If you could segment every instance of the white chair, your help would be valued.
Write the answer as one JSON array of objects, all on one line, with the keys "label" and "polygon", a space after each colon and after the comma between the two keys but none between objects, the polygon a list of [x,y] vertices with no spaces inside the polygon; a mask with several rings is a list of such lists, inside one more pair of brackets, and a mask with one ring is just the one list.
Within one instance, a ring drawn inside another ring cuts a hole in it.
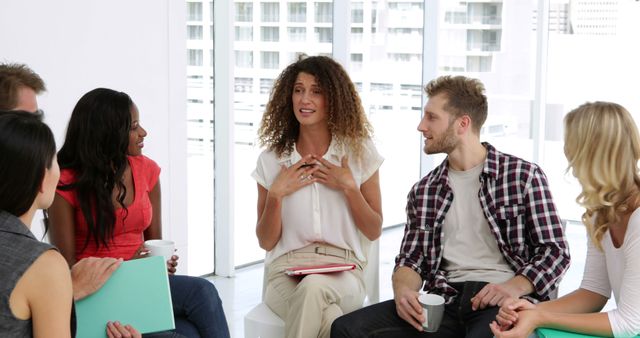
[{"label": "white chair", "polygon": [[[244,326],[245,338],[280,338],[284,337],[284,321],[269,308],[266,304],[262,302],[255,307],[244,316]],[[379,239],[371,243],[369,258],[367,266],[364,271],[364,277],[366,292],[365,305],[372,304],[379,302]],[[266,286],[266,268],[265,270],[263,281],[262,297],[264,297]]]}]

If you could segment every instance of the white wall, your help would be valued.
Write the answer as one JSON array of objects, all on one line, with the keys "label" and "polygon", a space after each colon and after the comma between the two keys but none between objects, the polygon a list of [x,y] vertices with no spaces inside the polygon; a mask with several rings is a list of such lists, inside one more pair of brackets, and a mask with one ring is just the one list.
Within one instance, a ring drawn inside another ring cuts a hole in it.
[{"label": "white wall", "polygon": [[142,124],[149,132],[143,153],[155,160],[162,168],[161,181],[162,191],[163,237],[175,240],[181,257],[180,273],[186,273],[187,251],[186,202],[186,96],[185,5],[184,1],[160,0],[120,0],[98,1],[70,0],[43,1],[31,0],[3,0],[0,4],[0,61],[25,63],[42,76],[49,90],[39,98],[39,105],[46,113],[46,120],[55,133],[57,142],[60,147],[72,107],[84,93],[97,87],[106,87],[126,92],[130,95],[140,110]]}]

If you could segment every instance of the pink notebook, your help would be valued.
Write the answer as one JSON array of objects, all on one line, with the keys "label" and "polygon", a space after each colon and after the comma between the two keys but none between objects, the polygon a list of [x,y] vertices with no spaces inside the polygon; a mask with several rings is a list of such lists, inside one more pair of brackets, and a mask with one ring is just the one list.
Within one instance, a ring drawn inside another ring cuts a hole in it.
[{"label": "pink notebook", "polygon": [[328,264],[324,265],[300,266],[286,269],[285,273],[290,276],[294,276],[311,274],[330,273],[335,272],[346,271],[355,269],[355,264]]}]

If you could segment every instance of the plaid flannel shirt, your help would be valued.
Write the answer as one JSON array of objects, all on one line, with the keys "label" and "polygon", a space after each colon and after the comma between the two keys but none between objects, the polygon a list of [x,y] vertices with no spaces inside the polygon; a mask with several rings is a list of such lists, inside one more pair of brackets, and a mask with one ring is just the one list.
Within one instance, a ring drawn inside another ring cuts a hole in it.
[{"label": "plaid flannel shirt", "polygon": [[[522,275],[530,281],[534,287],[534,292],[528,298],[534,301],[549,299],[549,292],[555,289],[560,279],[569,267],[570,259],[561,221],[557,214],[547,183],[547,178],[538,166],[513,156],[499,152],[488,143],[483,143],[487,150],[487,155],[482,172],[479,178],[481,185],[478,195],[483,211],[500,250],[506,261],[517,275]],[[453,192],[448,183],[448,162],[445,158],[443,163],[414,185],[409,194],[406,210],[407,220],[405,231],[399,254],[396,258],[396,269],[402,266],[409,267],[418,273],[425,282],[424,291],[442,294],[449,304],[458,292],[447,283],[447,273],[439,268],[442,258],[442,228],[446,214],[453,201]]]}]

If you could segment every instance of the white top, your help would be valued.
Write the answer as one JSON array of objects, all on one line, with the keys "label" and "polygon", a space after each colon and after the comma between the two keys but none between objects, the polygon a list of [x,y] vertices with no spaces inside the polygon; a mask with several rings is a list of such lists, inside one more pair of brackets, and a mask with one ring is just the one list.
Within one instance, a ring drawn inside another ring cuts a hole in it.
[{"label": "white top", "polygon": [[448,272],[447,279],[451,282],[480,281],[492,283],[502,283],[512,278],[515,274],[506,261],[497,245],[497,241],[491,230],[483,211],[478,195],[481,187],[479,178],[484,166],[484,162],[466,171],[458,171],[448,168],[448,183],[452,190],[454,195],[451,206],[446,215],[442,229],[443,239],[443,246],[442,269]]},{"label": "white top", "polygon": [[[340,248],[351,249],[359,260],[366,262],[369,249],[370,242],[356,227],[344,194],[316,182],[297,191],[283,199],[281,208],[282,230],[281,238],[273,249],[267,253],[265,263],[269,263],[283,254],[306,246],[314,242],[324,242]],[[266,150],[262,152],[258,159],[256,168],[251,175],[261,186],[268,190],[280,171],[282,165],[291,166],[302,158],[294,146],[291,155],[280,158],[272,151]],[[354,180],[358,186],[365,182],[378,170],[383,160],[370,139],[364,142],[360,162],[356,159],[350,151],[346,152]],[[340,150],[332,140],[327,153],[322,157],[335,165],[340,165],[345,152]]]},{"label": "white top", "polygon": [[606,232],[602,239],[603,252],[599,251],[589,237],[586,263],[581,288],[594,292],[609,298],[612,290],[616,301],[617,308],[608,312],[608,317],[615,337],[632,337],[640,334],[640,208],[632,212],[621,248],[615,248],[612,242],[609,231]]}]

